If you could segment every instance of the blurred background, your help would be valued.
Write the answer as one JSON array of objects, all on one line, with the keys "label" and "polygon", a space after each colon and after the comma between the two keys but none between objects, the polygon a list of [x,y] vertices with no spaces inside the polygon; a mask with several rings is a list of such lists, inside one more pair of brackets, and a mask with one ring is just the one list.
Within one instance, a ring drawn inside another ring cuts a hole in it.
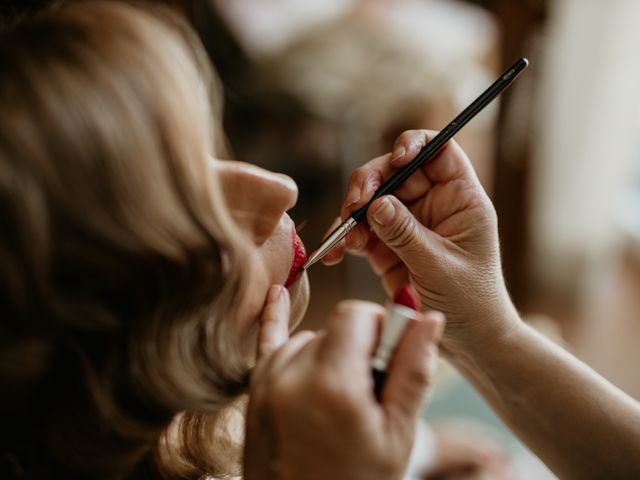
[{"label": "blurred background", "polygon": [[[212,0],[208,3],[191,2],[192,15],[226,88],[225,126],[235,157],[293,176],[300,188],[300,199],[292,217],[305,226],[300,233],[309,250],[315,247],[337,214],[350,173],[361,163],[390,150],[394,138],[406,128],[440,129],[520,55],[530,58],[530,68],[503,96],[455,137],[467,152],[498,210],[505,273],[514,301],[526,319],[636,398],[640,398],[640,350],[635,346],[640,336],[640,62],[632,51],[640,42],[640,2],[629,0],[590,1],[578,0]],[[450,367],[444,366],[425,417],[435,421],[444,418],[468,418],[490,426],[510,453],[512,478],[553,478],[511,437],[468,386]],[[351,259],[336,267],[315,266],[310,272],[312,299],[304,328],[318,328],[336,301],[349,297],[385,302],[383,291],[363,260]]]},{"label": "blurred background", "polygon": [[[640,399],[640,246],[640,61],[634,49],[640,44],[640,2],[633,0],[165,0],[188,11],[225,86],[225,128],[235,158],[291,175],[300,187],[299,203],[291,214],[309,251],[315,248],[338,213],[350,172],[370,159],[389,151],[395,138],[405,129],[441,129],[518,57],[527,56],[531,65],[513,86],[455,136],[470,157],[498,212],[505,275],[513,299],[526,321],[568,349],[636,399]],[[500,443],[508,455],[508,479],[555,478],[514,438],[459,375],[443,362],[425,416],[430,422],[457,421],[475,425]],[[336,301],[350,297],[385,303],[385,295],[364,260],[351,258],[336,267],[315,266],[310,270],[311,302],[303,328],[319,328]],[[51,0],[26,0],[0,6],[0,19]]]}]

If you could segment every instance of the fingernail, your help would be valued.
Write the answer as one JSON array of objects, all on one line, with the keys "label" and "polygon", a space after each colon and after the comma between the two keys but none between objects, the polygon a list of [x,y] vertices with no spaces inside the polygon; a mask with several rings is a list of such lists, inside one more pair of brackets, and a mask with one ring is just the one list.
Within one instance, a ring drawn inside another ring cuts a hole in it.
[{"label": "fingernail", "polygon": [[387,198],[383,197],[378,203],[375,210],[372,215],[373,215],[373,220],[378,224],[382,226],[392,221],[394,217],[395,213],[395,208],[391,201]]},{"label": "fingernail", "polygon": [[357,203],[360,199],[361,195],[361,191],[359,187],[355,187],[350,190],[350,191],[345,200],[345,207],[347,208]]},{"label": "fingernail", "polygon": [[282,293],[283,289],[283,287],[279,285],[272,285],[269,290],[267,299],[269,303],[272,303],[278,301]]},{"label": "fingernail", "polygon": [[406,150],[404,146],[403,146],[398,148],[398,149],[394,151],[390,162],[394,163],[400,159],[406,154]]}]

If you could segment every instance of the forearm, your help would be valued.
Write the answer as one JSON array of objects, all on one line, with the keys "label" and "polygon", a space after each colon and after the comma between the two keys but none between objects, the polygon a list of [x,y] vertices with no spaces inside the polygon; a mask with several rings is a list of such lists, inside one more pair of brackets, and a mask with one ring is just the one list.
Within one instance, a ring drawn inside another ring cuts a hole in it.
[{"label": "forearm", "polygon": [[512,430],[561,478],[636,478],[640,473],[640,409],[638,403],[608,382],[583,363],[518,320],[507,333],[487,344],[478,346],[464,353],[452,355],[451,360],[460,370],[481,392]]}]

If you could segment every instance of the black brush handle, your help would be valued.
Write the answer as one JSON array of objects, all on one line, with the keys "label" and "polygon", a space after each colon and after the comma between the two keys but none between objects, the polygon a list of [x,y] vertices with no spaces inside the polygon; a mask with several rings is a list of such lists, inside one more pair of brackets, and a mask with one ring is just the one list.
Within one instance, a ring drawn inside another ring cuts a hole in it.
[{"label": "black brush handle", "polygon": [[401,184],[421,167],[431,161],[453,136],[512,83],[516,78],[528,65],[528,59],[520,58],[475,100],[429,142],[408,165],[399,170],[378,188],[369,202],[350,216],[358,223],[366,220],[367,211],[372,202],[380,197],[394,192]]}]

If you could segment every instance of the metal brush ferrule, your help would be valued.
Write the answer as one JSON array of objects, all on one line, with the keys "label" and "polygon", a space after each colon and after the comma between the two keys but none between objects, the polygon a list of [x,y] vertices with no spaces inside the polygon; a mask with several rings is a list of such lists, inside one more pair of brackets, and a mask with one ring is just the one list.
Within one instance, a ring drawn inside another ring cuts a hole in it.
[{"label": "metal brush ferrule", "polygon": [[354,229],[357,224],[356,220],[350,216],[348,219],[339,226],[327,237],[316,251],[311,255],[303,266],[305,270],[318,261],[323,257],[352,230]]}]

